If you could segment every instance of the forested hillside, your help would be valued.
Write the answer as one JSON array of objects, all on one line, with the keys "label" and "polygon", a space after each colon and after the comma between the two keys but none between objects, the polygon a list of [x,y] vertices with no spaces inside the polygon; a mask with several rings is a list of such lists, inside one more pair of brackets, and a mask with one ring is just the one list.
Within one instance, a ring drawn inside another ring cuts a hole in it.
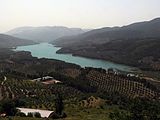
[{"label": "forested hillside", "polygon": [[160,19],[158,18],[153,20],[144,22],[136,23],[127,26],[110,28],[105,28],[91,31],[75,37],[71,37],[59,39],[51,44],[54,44],[63,47],[56,53],[71,53],[74,55],[84,56],[86,57],[102,59],[130,65],[134,66],[138,66],[139,68],[156,70],[160,70],[160,60],[159,62],[160,56],[159,57],[160,48],[159,50],[160,42]]},{"label": "forested hillside", "polygon": [[29,45],[34,44],[36,43],[30,40],[21,39],[14,37],[8,35],[0,34],[0,48],[10,48],[18,46]]}]

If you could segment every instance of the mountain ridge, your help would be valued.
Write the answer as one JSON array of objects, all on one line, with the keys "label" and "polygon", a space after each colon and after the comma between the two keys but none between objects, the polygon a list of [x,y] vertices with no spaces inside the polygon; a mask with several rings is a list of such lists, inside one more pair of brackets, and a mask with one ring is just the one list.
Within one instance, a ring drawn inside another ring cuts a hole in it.
[{"label": "mountain ridge", "polygon": [[[60,39],[58,39],[52,42],[52,44],[55,44],[59,46],[66,46],[72,43],[72,44],[76,44],[80,45],[85,42],[86,45],[88,41],[89,42],[92,44],[92,43],[101,44],[107,42],[111,40],[118,39],[128,39],[135,38],[152,37],[160,37],[160,18],[157,18],[150,21],[140,22],[130,24],[126,26],[118,27],[106,27],[99,29],[95,29],[77,36],[76,36],[73,38],[72,39],[68,38],[65,40],[65,37]],[[69,41],[69,44],[66,43]]]},{"label": "mountain ridge", "polygon": [[89,30],[85,29],[77,28],[70,28],[62,26],[46,26],[34,27],[26,26],[24,27],[19,27],[11,30],[7,32],[6,33],[6,34],[11,35],[15,37],[21,38],[23,39],[27,39],[37,42],[48,42],[59,38],[65,36],[69,36],[81,34]]},{"label": "mountain ridge", "polygon": [[136,23],[131,24],[127,26],[112,28],[106,28],[90,31],[80,35],[72,37],[67,38],[59,39],[51,43],[53,44],[63,48],[56,52],[58,53],[69,53],[78,56],[107,60],[113,61],[114,62],[121,63],[133,66],[139,67],[143,69],[158,70],[160,70],[160,55],[159,57],[160,50],[159,45],[160,47],[160,18],[159,18],[148,21]]}]

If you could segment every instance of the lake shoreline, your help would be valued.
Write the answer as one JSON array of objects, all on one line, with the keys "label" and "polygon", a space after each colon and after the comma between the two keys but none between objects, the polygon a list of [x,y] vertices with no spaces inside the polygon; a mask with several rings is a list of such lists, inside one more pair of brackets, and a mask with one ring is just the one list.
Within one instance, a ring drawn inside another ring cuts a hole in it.
[{"label": "lake shoreline", "polygon": [[[119,64],[130,67],[132,67],[134,68],[130,71],[135,72],[140,71],[140,69],[136,66],[131,65],[122,63],[117,61],[115,61],[112,59],[106,59],[108,60],[101,58],[94,57],[92,56],[88,56],[83,54],[82,56],[82,54],[78,54],[69,52],[64,52],[60,51],[59,53],[59,50],[55,53],[60,54],[67,54],[65,55],[71,54],[73,56],[77,57],[81,57],[90,59],[95,60],[99,60],[113,63],[114,64]],[[61,50],[61,49],[60,48],[60,50]]]},{"label": "lake shoreline", "polygon": [[137,71],[137,68],[131,66],[123,65],[125,64],[120,64],[113,62],[100,59],[85,57],[87,56],[81,56],[74,54],[59,54],[57,51],[61,49],[61,47],[58,47],[48,43],[40,43],[40,44],[25,46],[19,46],[14,50],[17,51],[27,51],[31,52],[32,56],[34,57],[43,58],[54,59],[64,61],[70,63],[76,64],[81,66],[82,67],[87,67],[102,68],[107,70],[109,68],[117,69],[121,71],[132,72]]}]

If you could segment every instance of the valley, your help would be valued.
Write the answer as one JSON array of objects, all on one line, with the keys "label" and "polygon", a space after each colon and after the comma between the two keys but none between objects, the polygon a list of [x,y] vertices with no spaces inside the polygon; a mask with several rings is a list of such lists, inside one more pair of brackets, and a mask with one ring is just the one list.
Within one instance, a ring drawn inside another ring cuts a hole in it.
[{"label": "valley", "polygon": [[[33,41],[15,37],[8,35],[0,34],[0,119],[5,120],[11,119],[20,120],[43,120],[45,118],[41,118],[40,110],[53,111],[46,118],[50,120],[55,119],[78,120],[159,120],[160,110],[160,75],[160,58],[159,27],[160,19],[158,18],[153,20],[144,22],[136,23],[127,26],[119,27],[95,29],[90,31],[82,32],[81,29],[72,36],[65,36],[66,34],[70,35],[70,32],[58,37],[57,36],[53,42],[48,43],[52,37],[48,36],[47,40],[42,41],[39,39]],[[32,28],[21,28],[10,31],[10,34],[18,32],[17,36],[23,36],[34,29],[35,30],[34,37],[37,37],[36,33],[46,37],[41,32],[45,33],[44,27]],[[18,110],[18,108],[33,110],[39,110],[39,112],[33,112],[24,113]],[[73,32],[71,29],[60,27],[57,28],[61,29]],[[36,31],[42,29],[40,33]],[[27,39],[30,38],[28,34]],[[46,29],[52,29],[47,27]]]}]

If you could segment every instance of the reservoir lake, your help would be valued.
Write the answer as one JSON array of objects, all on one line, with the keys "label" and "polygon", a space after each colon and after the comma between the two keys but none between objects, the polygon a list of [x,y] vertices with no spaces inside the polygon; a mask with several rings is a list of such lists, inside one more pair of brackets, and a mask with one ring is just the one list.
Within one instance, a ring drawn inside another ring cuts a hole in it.
[{"label": "reservoir lake", "polygon": [[136,68],[120,64],[115,63],[108,61],[96,59],[86,58],[84,57],[72,56],[72,54],[57,54],[56,51],[62,48],[58,47],[55,47],[54,45],[47,43],[41,43],[39,44],[24,46],[19,46],[14,50],[17,51],[27,51],[31,52],[31,53],[33,57],[44,58],[55,59],[64,61],[69,63],[73,63],[81,66],[82,67],[88,67],[101,68],[105,69],[112,68],[120,70],[129,72],[136,69]]}]

